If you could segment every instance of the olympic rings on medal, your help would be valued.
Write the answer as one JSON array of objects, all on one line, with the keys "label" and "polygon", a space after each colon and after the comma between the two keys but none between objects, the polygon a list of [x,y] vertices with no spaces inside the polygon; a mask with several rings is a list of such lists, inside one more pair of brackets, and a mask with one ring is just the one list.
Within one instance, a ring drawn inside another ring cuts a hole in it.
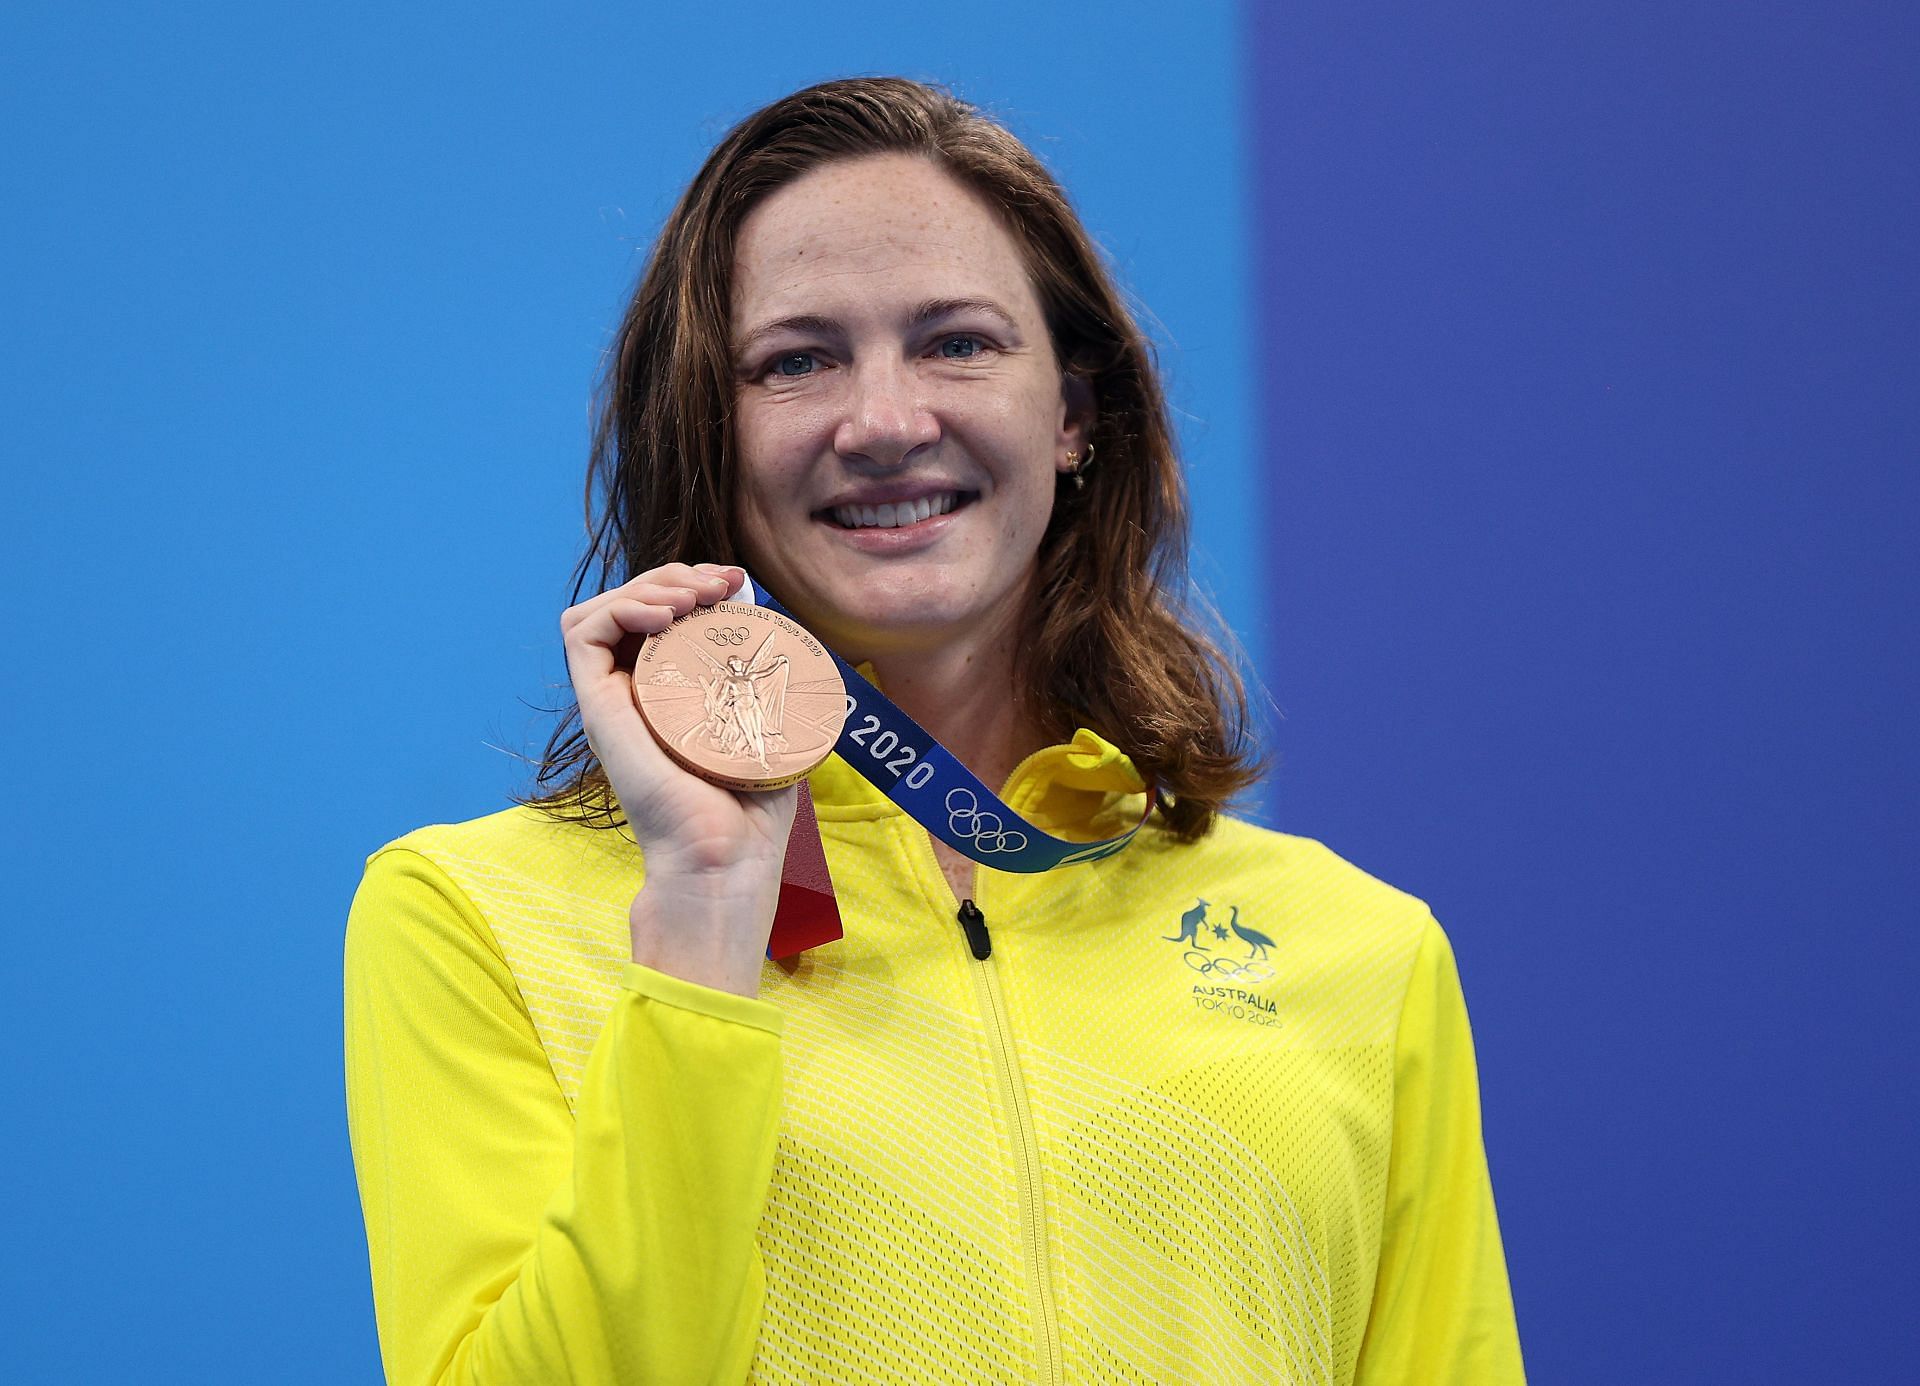
[{"label": "olympic rings on medal", "polygon": [[717,645],[736,646],[744,645],[749,637],[749,631],[743,627],[724,627],[712,626],[703,633],[708,641]]},{"label": "olympic rings on medal", "polygon": [[1190,968],[1202,974],[1216,976],[1253,985],[1270,980],[1275,976],[1274,969],[1262,963],[1240,962],[1230,958],[1211,956],[1199,950],[1187,950],[1182,958]]},{"label": "olympic rings on medal", "polygon": [[1018,852],[1027,846],[1027,835],[1017,830],[1006,830],[997,814],[979,811],[978,799],[964,787],[951,790],[945,800],[949,815],[949,830],[956,836],[972,841],[980,851],[987,854]]}]

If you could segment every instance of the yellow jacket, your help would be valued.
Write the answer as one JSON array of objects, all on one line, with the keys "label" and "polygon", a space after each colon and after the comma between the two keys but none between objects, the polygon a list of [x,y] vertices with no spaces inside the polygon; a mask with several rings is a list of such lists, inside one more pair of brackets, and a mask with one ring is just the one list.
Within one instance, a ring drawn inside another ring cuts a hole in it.
[{"label": "yellow jacket", "polygon": [[[1473,1048],[1449,943],[1426,907],[1308,840],[1225,819],[1199,844],[1178,844],[1152,824],[1118,856],[1033,876],[977,872],[978,959],[923,831],[835,757],[810,780],[847,933],[788,971],[769,962],[755,1001],[631,963],[626,918],[643,866],[627,834],[556,822],[526,807],[409,833],[369,857],[344,941],[347,1100],[383,1360],[392,1383],[883,1382],[1518,1383],[1521,1361],[1481,1138]],[[1139,814],[1142,784],[1125,755],[1085,730],[1023,762],[1006,789],[1009,804],[1059,835],[1095,841]]]}]

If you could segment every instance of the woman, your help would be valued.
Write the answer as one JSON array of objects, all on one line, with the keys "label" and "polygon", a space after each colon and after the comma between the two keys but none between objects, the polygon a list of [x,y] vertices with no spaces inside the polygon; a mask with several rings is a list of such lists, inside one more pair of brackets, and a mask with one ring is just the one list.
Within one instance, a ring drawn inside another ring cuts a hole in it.
[{"label": "woman", "polygon": [[[350,916],[346,954],[349,1107],[384,1359],[392,1381],[1509,1381],[1521,1368],[1479,1130],[1471,1040],[1447,942],[1427,909],[1306,839],[1259,830],[1219,811],[1253,776],[1233,673],[1168,597],[1183,568],[1181,478],[1149,354],[1058,187],[1021,143],[961,102],[910,81],[862,78],[800,91],[747,119],[716,149],[668,220],[621,329],[595,451],[601,504],[575,592],[597,559],[603,588],[561,618],[581,726],[549,745],[541,798],[469,823],[421,828],[372,855]],[[1155,794],[1151,820],[1121,852],[1034,875],[978,869],[834,756],[809,779],[846,937],[779,963],[765,957],[798,790],[737,794],[685,773],[658,747],[634,707],[629,671],[643,637],[739,588],[747,572],[1038,829],[1082,843],[1124,835]]]}]

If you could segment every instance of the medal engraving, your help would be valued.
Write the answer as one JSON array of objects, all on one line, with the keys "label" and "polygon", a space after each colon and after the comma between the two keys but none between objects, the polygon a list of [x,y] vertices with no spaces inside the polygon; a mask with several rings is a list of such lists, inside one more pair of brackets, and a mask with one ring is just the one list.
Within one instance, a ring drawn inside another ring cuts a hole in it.
[{"label": "medal engraving", "polygon": [[715,783],[743,790],[776,789],[804,777],[833,751],[847,715],[845,689],[830,656],[809,633],[786,617],[758,606],[725,602],[697,609],[644,643],[632,679],[636,703],[658,742],[678,764]]}]

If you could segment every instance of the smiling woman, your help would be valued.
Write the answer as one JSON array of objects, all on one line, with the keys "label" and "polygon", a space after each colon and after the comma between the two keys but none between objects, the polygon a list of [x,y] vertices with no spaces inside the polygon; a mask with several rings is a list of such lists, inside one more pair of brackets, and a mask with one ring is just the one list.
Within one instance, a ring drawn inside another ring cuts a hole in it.
[{"label": "smiling woman", "polygon": [[[747,562],[799,615],[850,658],[873,658],[889,694],[994,785],[1033,747],[1068,740],[1078,727],[1127,728],[1126,753],[1160,791],[1160,822],[1190,839],[1256,774],[1240,681],[1211,638],[1184,610],[1187,535],[1184,481],[1152,355],[1058,183],[1012,134],[949,97],[913,83],[881,79],[822,85],[761,110],[723,139],[668,218],[621,326],[607,380],[588,485],[589,548],[576,575],[576,597],[592,577],[602,590],[668,562]],[[569,717],[546,750],[541,802],[602,823],[609,811],[604,768]],[[949,503],[956,517],[919,534],[882,532],[834,509],[920,499]],[[941,628],[998,592],[995,623]],[[971,706],[948,706],[956,687],[977,691]],[[815,600],[833,579],[839,601]]]},{"label": "smiling woman", "polygon": [[851,660],[870,660],[889,693],[994,786],[1044,737],[1022,705],[1010,697],[1024,615],[1034,608],[1039,547],[1054,513],[1058,478],[1085,448],[1095,409],[1091,383],[1062,371],[1017,244],[986,201],[924,157],[891,154],[827,163],[772,193],[743,221],[735,252],[734,322],[746,325],[734,424],[740,459],[739,540],[750,567],[810,625]]},{"label": "smiling woman", "polygon": [[[349,915],[346,968],[349,1121],[365,1213],[382,1350],[393,1381],[1518,1381],[1520,1360],[1479,1128],[1472,1045],[1447,939],[1426,908],[1307,839],[1258,829],[1224,810],[1254,773],[1237,677],[1184,605],[1184,485],[1150,352],[1056,181],[1009,132],[938,89],[880,77],[827,83],[775,102],[727,135],[669,217],[620,330],[588,478],[589,546],[560,626],[578,706],[553,735],[534,797],[486,818],[419,829],[374,853]],[[837,750],[799,787],[747,793],[701,779],[655,741],[635,707],[638,681],[662,698],[767,764],[805,696],[763,613],[713,605],[743,587],[741,563],[855,678]],[[792,957],[767,957],[787,857],[816,839],[839,894],[845,936]],[[670,627],[692,656],[669,669],[639,647]],[[725,648],[710,658],[685,633],[711,619]]]}]

